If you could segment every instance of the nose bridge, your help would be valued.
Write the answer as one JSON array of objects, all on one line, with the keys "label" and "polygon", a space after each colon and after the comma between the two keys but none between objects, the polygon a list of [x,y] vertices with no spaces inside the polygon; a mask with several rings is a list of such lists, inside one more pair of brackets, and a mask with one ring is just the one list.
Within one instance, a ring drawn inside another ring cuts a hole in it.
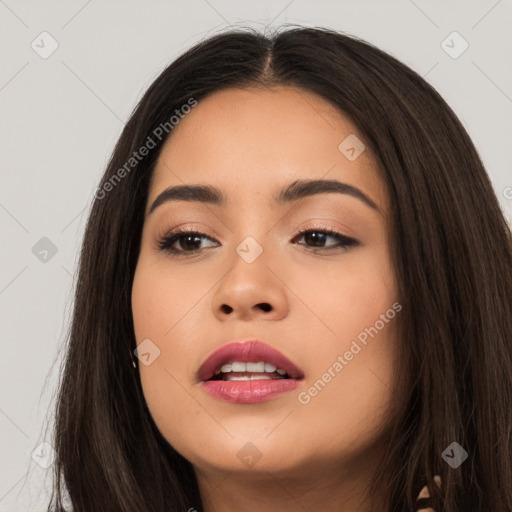
[{"label": "nose bridge", "polygon": [[267,219],[261,213],[267,208],[262,202],[261,194],[255,192],[251,199],[240,205],[240,212],[231,227],[234,242],[233,246],[235,251],[233,255],[233,264],[239,264],[241,259],[246,265],[240,265],[243,269],[247,265],[252,265],[257,262],[264,267],[264,263],[270,264],[271,255],[273,243],[273,236],[275,232],[272,228],[273,218]]},{"label": "nose bridge", "polygon": [[[219,284],[213,298],[213,304],[214,314],[223,320],[228,315],[239,318],[248,319],[260,315],[271,320],[281,318],[288,313],[288,302],[283,283],[276,276],[272,268],[272,251],[267,242],[265,249],[255,236],[248,235],[236,246],[229,259],[230,268]],[[256,235],[261,239],[264,235],[264,231],[260,230],[263,235]]]}]

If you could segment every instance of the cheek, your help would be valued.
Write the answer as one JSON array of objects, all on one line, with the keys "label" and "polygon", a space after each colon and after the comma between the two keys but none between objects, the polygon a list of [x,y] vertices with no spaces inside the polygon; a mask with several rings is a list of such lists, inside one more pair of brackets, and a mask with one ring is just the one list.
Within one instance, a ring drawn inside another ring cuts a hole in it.
[{"label": "cheek", "polygon": [[181,271],[179,266],[166,265],[164,260],[152,261],[142,253],[135,273],[132,291],[132,309],[137,342],[148,337],[158,339],[165,343],[172,340],[173,344],[180,338],[175,335],[183,328],[198,325],[190,320],[200,308],[200,302],[206,291],[216,282],[210,271],[209,275]]},{"label": "cheek", "polygon": [[310,319],[311,335],[322,335],[325,344],[340,348],[344,342],[355,337],[366,328],[374,325],[381,315],[386,313],[397,299],[397,289],[394,270],[387,253],[386,246],[382,244],[371,251],[355,251],[336,261],[322,262],[311,265],[301,265],[291,271],[288,275],[292,282],[291,286],[295,294],[304,303],[297,308]]},{"label": "cheek", "polygon": [[385,420],[392,393],[397,348],[396,327],[402,307],[398,302],[396,281],[394,271],[384,246],[380,250],[349,257],[325,274],[311,269],[311,280],[303,268],[300,280],[296,280],[297,295],[308,298],[308,305],[316,316],[315,327],[310,329],[312,334],[316,332],[315,355],[307,384],[298,401],[305,410],[304,417],[315,418],[324,418],[328,410],[331,427],[321,420],[318,429],[329,435],[329,427],[343,428],[348,439],[360,436],[364,431],[377,433]]},{"label": "cheek", "polygon": [[[324,367],[322,371],[315,375],[301,396],[301,402],[296,419],[300,420],[302,427],[314,432],[318,439],[324,440],[317,449],[327,453],[363,453],[367,448],[378,444],[390,421],[389,411],[393,397],[391,383],[393,372],[393,362],[387,351],[373,346],[364,349],[349,362],[344,363],[342,370],[338,373],[333,368],[336,359]],[[386,342],[381,338],[380,343]]]},{"label": "cheek", "polygon": [[173,270],[160,261],[156,263],[142,253],[137,266],[132,287],[132,309],[135,337],[138,345],[147,339],[151,341],[150,352],[155,351],[156,357],[147,365],[139,361],[139,370],[144,397],[155,424],[173,446],[186,448],[191,442],[182,442],[184,417],[191,421],[204,413],[198,402],[191,398],[190,390],[194,383],[194,369],[196,369],[196,353],[202,349],[196,342],[204,338],[204,306],[200,300],[205,294],[205,286],[211,287],[216,282],[213,275],[192,275]]},{"label": "cheek", "polygon": [[342,452],[350,446],[354,449],[363,450],[365,446],[371,446],[379,437],[389,422],[388,412],[392,402],[397,350],[396,328],[400,306],[391,295],[374,291],[374,296],[354,296],[351,301],[339,302],[342,311],[331,325],[336,335],[315,344],[315,354],[305,387],[296,395],[299,409],[296,418],[304,426],[308,425],[321,438],[329,440],[321,449],[334,452]]}]

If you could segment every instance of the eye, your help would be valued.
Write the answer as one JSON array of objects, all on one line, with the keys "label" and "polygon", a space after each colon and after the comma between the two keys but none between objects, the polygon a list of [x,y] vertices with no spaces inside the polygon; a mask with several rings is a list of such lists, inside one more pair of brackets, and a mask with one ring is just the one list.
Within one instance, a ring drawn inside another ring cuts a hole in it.
[{"label": "eye", "polygon": [[[212,239],[203,233],[195,231],[182,230],[178,231],[172,232],[161,237],[157,242],[157,246],[160,251],[167,252],[177,256],[197,253],[201,250],[200,246],[202,238],[212,241]],[[181,249],[176,248],[176,246],[181,246]]]},{"label": "eye", "polygon": [[[335,250],[339,248],[347,248],[359,245],[359,242],[355,239],[343,234],[329,228],[315,228],[313,229],[304,230],[297,233],[292,241],[299,239],[305,239],[303,243],[298,242],[299,245],[310,245],[313,249],[318,248],[312,252]],[[328,239],[333,239],[337,241],[337,243],[326,247],[326,243]]]}]

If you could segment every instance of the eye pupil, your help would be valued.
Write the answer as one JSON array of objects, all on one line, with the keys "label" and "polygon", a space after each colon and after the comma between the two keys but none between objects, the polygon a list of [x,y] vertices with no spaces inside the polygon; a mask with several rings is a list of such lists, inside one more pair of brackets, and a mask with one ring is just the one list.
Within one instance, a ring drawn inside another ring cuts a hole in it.
[{"label": "eye pupil", "polygon": [[304,235],[308,243],[315,246],[322,247],[324,246],[325,242],[326,235],[324,233],[318,232],[309,232]]},{"label": "eye pupil", "polygon": [[[199,240],[199,245],[202,238],[194,234],[190,234],[188,235],[182,235],[180,238],[180,244],[183,249],[192,251],[197,249],[197,243]],[[189,244],[190,240],[194,240],[193,242]],[[185,243],[183,242],[185,239]]]}]

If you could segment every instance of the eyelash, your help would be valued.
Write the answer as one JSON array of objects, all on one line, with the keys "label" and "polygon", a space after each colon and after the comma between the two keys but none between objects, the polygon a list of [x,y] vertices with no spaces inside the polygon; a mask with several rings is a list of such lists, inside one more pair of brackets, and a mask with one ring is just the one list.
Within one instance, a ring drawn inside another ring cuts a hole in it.
[{"label": "eyelash", "polygon": [[[200,232],[191,230],[181,229],[166,234],[157,240],[157,249],[176,257],[187,257],[201,252],[201,249],[198,249],[186,251],[173,249],[172,245],[182,237],[186,235],[194,235],[214,241],[213,239]],[[347,250],[351,247],[359,246],[359,242],[355,239],[329,228],[319,227],[300,231],[294,235],[293,240],[299,237],[312,233],[320,233],[331,236],[338,239],[338,244],[333,247],[323,248],[312,248],[314,253],[321,252],[326,252],[342,248]],[[307,244],[298,244],[302,246]]]}]

